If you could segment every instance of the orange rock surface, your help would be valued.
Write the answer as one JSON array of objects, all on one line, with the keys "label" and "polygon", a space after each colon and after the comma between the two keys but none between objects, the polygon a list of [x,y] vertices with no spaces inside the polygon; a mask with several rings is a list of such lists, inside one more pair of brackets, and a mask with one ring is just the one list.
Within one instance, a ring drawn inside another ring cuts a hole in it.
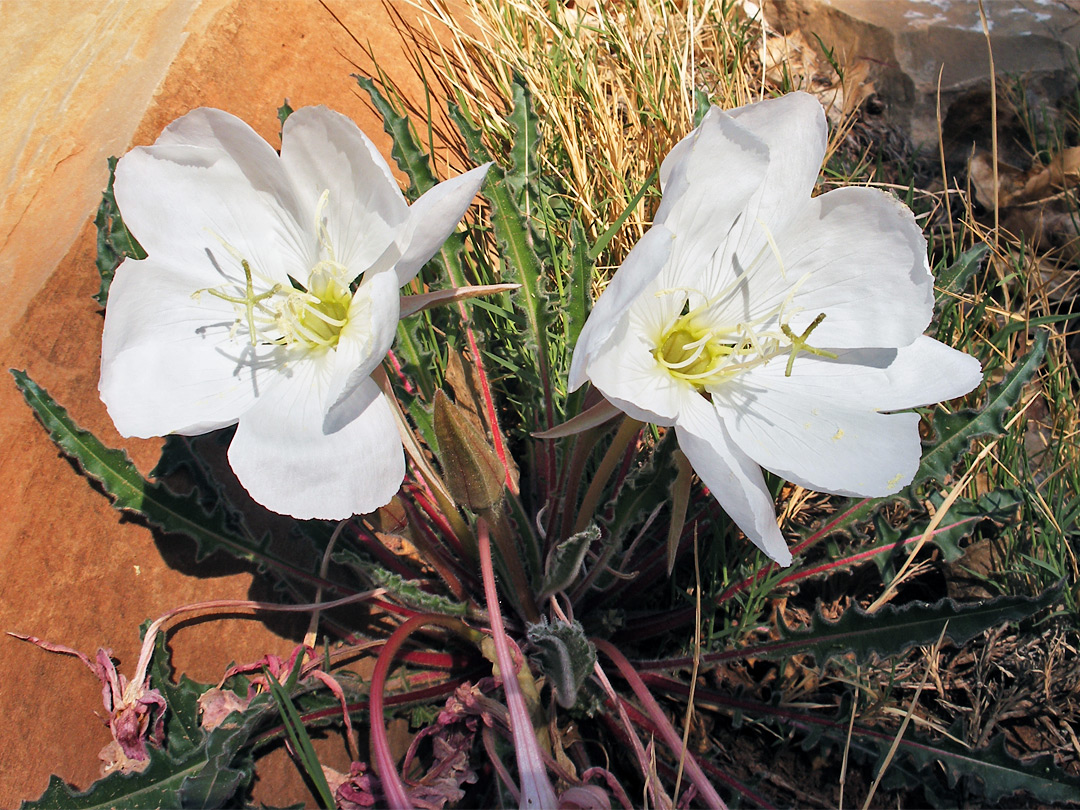
[{"label": "orange rock surface", "polygon": [[[123,673],[131,675],[138,653],[138,625],[177,606],[209,599],[266,597],[267,585],[243,565],[224,558],[196,564],[193,545],[184,538],[156,535],[138,522],[122,516],[54,446],[6,374],[0,394],[0,630],[30,634],[93,654],[99,646],[111,648]],[[219,107],[240,116],[275,145],[278,129],[276,109],[286,97],[294,107],[322,103],[353,117],[388,156],[389,141],[350,74],[366,59],[345,28],[373,47],[381,68],[411,92],[418,92],[387,10],[376,0],[326,2],[342,24],[317,0],[205,0],[183,4],[186,17],[171,3],[146,4],[173,16],[130,22],[148,25],[171,61],[152,98],[145,94],[145,76],[131,79],[130,104],[142,105],[132,145],[151,143],[166,124],[198,105]],[[50,184],[40,181],[64,169],[61,165],[19,176],[19,164],[8,169],[9,190],[14,177],[22,201],[16,228],[5,233],[6,264],[8,292],[0,350],[4,366],[24,369],[83,425],[112,446],[125,448],[144,474],[156,463],[160,442],[121,439],[96,395],[102,314],[90,296],[96,292],[95,229],[75,200],[98,200],[102,181],[95,178]],[[6,635],[0,637],[0,713],[8,730],[0,744],[0,807],[41,795],[52,772],[84,788],[99,776],[98,752],[108,741],[97,680],[77,659],[46,652]],[[216,681],[230,661],[251,662],[269,652],[287,656],[300,636],[273,631],[290,625],[247,618],[187,623],[169,635],[176,667],[198,681]],[[279,749],[261,768],[255,796],[275,805],[312,801],[296,769]],[[59,154],[102,156],[129,146],[103,144],[100,125],[71,131]],[[95,18],[63,20],[83,47],[94,48]],[[323,745],[329,764],[348,768],[339,739]],[[100,60],[115,59],[117,67],[132,53],[100,51],[84,59],[86,71]],[[109,113],[85,99],[78,105],[87,122]],[[4,14],[33,13],[39,4],[4,3]],[[49,250],[72,245],[50,274]],[[117,87],[102,86],[102,104],[118,104]],[[58,210],[78,212],[66,234]],[[79,5],[61,1],[48,6],[54,14]],[[32,49],[23,54],[24,66],[38,70]],[[101,32],[122,43],[120,28]],[[399,4],[404,14],[417,14],[405,3]]]}]

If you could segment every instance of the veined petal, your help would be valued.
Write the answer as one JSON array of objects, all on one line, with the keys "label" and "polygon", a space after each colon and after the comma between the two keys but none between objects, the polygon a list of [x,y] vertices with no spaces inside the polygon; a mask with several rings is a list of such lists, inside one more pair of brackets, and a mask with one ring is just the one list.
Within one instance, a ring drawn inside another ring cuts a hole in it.
[{"label": "veined petal", "polygon": [[709,295],[714,288],[723,288],[730,273],[730,268],[720,266],[715,260],[728,240],[734,226],[745,213],[747,205],[766,177],[770,159],[769,150],[763,141],[735,123],[727,114],[713,110],[693,134],[691,142],[679,145],[683,153],[669,172],[661,203],[654,221],[665,226],[677,236],[671,260],[662,280],[665,287],[693,286]]},{"label": "veined petal", "polygon": [[834,401],[844,408],[853,403],[878,411],[894,411],[917,407],[960,397],[977,387],[982,382],[982,371],[977,359],[926,336],[919,336],[911,345],[896,349],[858,349],[839,351],[836,360],[802,354],[794,361],[791,378],[785,378],[786,361],[782,358],[753,371],[755,379],[769,379],[776,388],[791,386],[817,398]]},{"label": "veined petal", "polygon": [[765,176],[754,196],[747,205],[746,214],[737,227],[739,234],[734,241],[742,254],[754,255],[768,242],[762,224],[772,232],[780,231],[793,219],[811,195],[818,178],[827,143],[827,123],[821,103],[812,95],[802,92],[792,92],[779,97],[736,108],[727,113],[734,122],[765,143],[769,151],[769,161]]},{"label": "veined petal", "polygon": [[153,258],[141,261],[127,260],[118,268],[110,289],[108,311],[103,333],[100,394],[118,430],[125,436],[151,437],[174,433],[195,435],[235,423],[277,381],[276,366],[280,364],[278,347],[252,347],[243,334],[231,335],[236,317],[232,304],[205,294],[196,302],[191,295],[193,288],[187,279],[159,266]]},{"label": "veined petal", "polygon": [[826,397],[813,388],[802,388],[794,374],[790,379],[760,372],[760,367],[740,376],[713,393],[712,402],[737,446],[760,465],[791,482],[810,489],[849,496],[884,496],[898,491],[912,479],[922,455],[918,427],[919,416],[914,413],[882,414],[853,397],[845,402],[839,392]]},{"label": "veined petal", "polygon": [[410,206],[404,231],[398,239],[401,255],[395,266],[399,286],[403,286],[414,278],[421,268],[442,246],[455,229],[469,207],[483,182],[489,167],[490,162],[438,184],[426,192]]},{"label": "veined petal", "polygon": [[694,469],[728,515],[750,540],[779,565],[791,565],[792,556],[777,523],[774,503],[758,464],[739,449],[729,436],[723,424],[704,398],[697,397],[698,402],[683,410],[676,428],[679,445]]},{"label": "veined petal", "polygon": [[244,276],[234,252],[248,261],[254,274],[270,283],[285,282],[289,268],[310,262],[316,244],[299,221],[299,206],[274,150],[245,123],[222,111],[203,108],[193,111],[170,125],[152,146],[133,149],[116,166],[115,196],[128,228],[151,257],[181,269],[209,286]]},{"label": "veined petal", "polygon": [[350,304],[347,323],[340,333],[338,345],[332,352],[333,369],[328,388],[328,418],[340,418],[335,412],[370,375],[381,362],[393,344],[398,322],[400,300],[396,276],[388,271],[365,276]]},{"label": "veined petal", "polygon": [[588,379],[617,407],[635,419],[661,425],[673,425],[688,397],[701,398],[690,385],[677,380],[657,362],[652,353],[653,346],[630,328],[630,319],[624,318],[616,333],[596,354],[587,368]]},{"label": "veined petal", "polygon": [[[316,216],[324,223],[335,260],[349,268],[355,278],[372,266],[395,240],[408,215],[408,206],[385,161],[373,144],[350,118],[323,107],[306,107],[292,113],[283,125],[281,161],[311,222],[306,225],[316,235]],[[321,195],[328,191],[330,196],[320,209]]]},{"label": "veined petal", "polygon": [[269,509],[301,519],[339,519],[372,511],[388,502],[399,488],[405,472],[403,448],[388,404],[375,383],[369,379],[355,390],[350,398],[347,417],[333,431],[324,430],[325,367],[315,361],[295,364],[293,377],[276,387],[241,419],[229,449],[230,465],[253,498]]},{"label": "veined petal", "polygon": [[[691,155],[699,131],[695,129],[678,141],[661,163],[659,178],[662,193],[667,191],[670,179],[673,175],[678,178],[678,182],[682,184],[686,182],[686,171],[679,166]],[[703,119],[702,123],[711,117],[723,113],[719,107],[710,107]]]},{"label": "veined petal", "polygon": [[580,387],[588,377],[588,369],[594,357],[600,352],[635,300],[663,269],[672,249],[673,234],[663,225],[655,225],[647,231],[630,252],[597,301],[579,335],[573,354],[569,376],[569,390],[573,391]]},{"label": "veined petal", "polygon": [[885,192],[859,187],[836,189],[811,200],[783,233],[776,234],[777,251],[784,264],[784,275],[777,270],[770,276],[761,275],[762,282],[754,291],[753,310],[759,314],[783,302],[794,285],[798,287],[790,303],[791,312],[790,327],[799,334],[822,312],[827,318],[813,331],[812,345],[831,348],[896,347],[909,345],[929,325],[933,307],[933,280],[927,261],[926,242],[910,210]]}]

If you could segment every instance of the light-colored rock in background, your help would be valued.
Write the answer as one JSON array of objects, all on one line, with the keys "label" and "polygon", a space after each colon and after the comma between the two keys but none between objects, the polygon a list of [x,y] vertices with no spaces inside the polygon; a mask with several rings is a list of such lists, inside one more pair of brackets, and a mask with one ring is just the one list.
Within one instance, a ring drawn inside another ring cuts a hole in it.
[{"label": "light-colored rock in background", "polygon": [[5,337],[71,245],[88,215],[96,208],[107,177],[106,157],[124,152],[158,86],[189,33],[200,30],[228,0],[0,0],[0,31],[4,31],[4,45],[0,52],[0,118],[4,129],[0,141],[0,283],[6,294],[0,298],[0,339]]},{"label": "light-colored rock in background", "polygon": [[[770,27],[783,35],[799,32],[812,43],[815,34],[844,67],[867,66],[890,123],[909,133],[915,144],[937,147],[936,100],[939,70],[941,74],[941,100],[943,113],[955,99],[989,81],[989,60],[977,0],[758,0]],[[1045,89],[1052,104],[1054,87],[1061,94],[1075,78],[1069,71],[1076,63],[1076,49],[1080,44],[1080,4],[1074,0],[984,0],[997,74],[1025,76]]]},{"label": "light-colored rock in background", "polygon": [[[210,105],[235,113],[275,146],[280,125],[275,112],[286,97],[296,107],[322,103],[356,120],[388,157],[390,140],[349,73],[375,71],[353,38],[370,45],[380,69],[400,83],[406,98],[417,98],[422,88],[405,58],[393,14],[416,18],[416,9],[400,0],[247,0],[0,0],[3,133],[0,138],[4,207],[0,361],[0,711],[10,732],[0,744],[0,807],[12,807],[43,792],[51,772],[83,788],[99,776],[97,753],[110,738],[102,721],[101,685],[78,659],[44,652],[3,632],[25,632],[93,654],[100,645],[113,649],[120,672],[130,676],[139,650],[138,625],[180,605],[220,598],[271,599],[270,580],[224,554],[197,562],[190,540],[157,532],[114,511],[108,500],[58,451],[19,394],[6,368],[23,368],[84,426],[110,446],[123,448],[145,475],[158,459],[160,441],[118,437],[97,394],[102,317],[91,295],[98,289],[92,216],[107,177],[106,157],[155,140],[165,125],[197,106]],[[273,618],[226,619],[215,615],[212,620],[180,623],[168,636],[176,669],[201,682],[216,682],[230,661],[249,663],[270,652],[287,657],[304,631]],[[260,761],[253,800],[278,806],[315,801],[283,748],[276,748]],[[341,739],[316,740],[326,765],[348,770]],[[446,155],[437,147],[436,169],[446,176]],[[274,540],[288,549],[289,535],[278,530]]]}]

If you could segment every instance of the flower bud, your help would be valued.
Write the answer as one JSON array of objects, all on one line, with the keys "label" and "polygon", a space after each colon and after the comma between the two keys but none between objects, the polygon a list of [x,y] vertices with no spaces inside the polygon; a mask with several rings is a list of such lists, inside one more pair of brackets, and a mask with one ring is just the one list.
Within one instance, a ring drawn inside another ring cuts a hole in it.
[{"label": "flower bud", "polygon": [[440,389],[435,395],[434,408],[434,426],[439,448],[439,453],[447,485],[456,502],[474,511],[494,508],[502,501],[505,478],[505,470],[487,439],[466,417],[461,408],[450,400]]}]

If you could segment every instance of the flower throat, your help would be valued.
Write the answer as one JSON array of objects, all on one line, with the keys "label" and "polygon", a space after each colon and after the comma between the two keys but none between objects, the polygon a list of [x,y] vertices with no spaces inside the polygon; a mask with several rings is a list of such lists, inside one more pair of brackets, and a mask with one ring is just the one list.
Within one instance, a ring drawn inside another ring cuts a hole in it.
[{"label": "flower throat", "polygon": [[227,251],[240,262],[245,278],[242,293],[234,295],[220,289],[211,288],[196,291],[195,296],[205,292],[233,304],[237,315],[234,332],[245,326],[252,346],[271,344],[314,350],[336,348],[342,330],[348,321],[348,314],[353,295],[346,267],[337,261],[322,215],[329,198],[329,191],[324,191],[317,206],[316,225],[322,258],[310,270],[305,287],[290,275],[291,287],[278,283],[264,292],[256,293],[250,264],[235,247],[217,237]]},{"label": "flower throat", "polygon": [[800,335],[796,335],[787,323],[781,321],[778,333],[772,330],[759,333],[755,329],[784,309],[782,303],[776,310],[757,320],[726,327],[711,323],[706,316],[708,307],[702,307],[683,313],[663,332],[652,354],[671,376],[691,384],[700,392],[731,379],[744,371],[765,364],[778,355],[789,353],[784,376],[791,376],[795,357],[801,352],[834,359],[836,354],[808,345],[807,341],[811,333],[827,316],[821,312]]}]

